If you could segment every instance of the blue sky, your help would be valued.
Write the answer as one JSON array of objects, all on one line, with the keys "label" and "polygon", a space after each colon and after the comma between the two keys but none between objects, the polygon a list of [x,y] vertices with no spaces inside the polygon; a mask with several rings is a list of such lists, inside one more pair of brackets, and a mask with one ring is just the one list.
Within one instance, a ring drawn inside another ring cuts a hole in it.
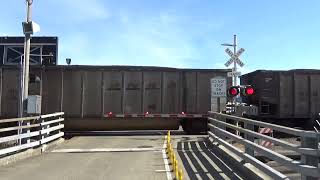
[{"label": "blue sky", "polygon": [[[319,59],[320,22],[319,13],[320,1],[316,0],[301,1],[295,0],[271,0],[267,1],[249,0],[161,0],[89,0],[85,1],[77,0],[34,0],[32,17],[41,27],[41,32],[36,34],[40,36],[59,36],[59,64],[65,64],[65,58],[72,57],[72,64],[109,65],[144,65],[191,68],[225,68],[224,63],[229,59],[220,43],[232,43],[234,33],[238,35],[239,46],[246,49],[241,58],[246,64],[242,71],[247,72],[257,69],[278,69],[311,68],[317,69],[320,65]],[[11,0],[2,2],[2,9],[0,13],[0,35],[22,35],[21,23],[25,17],[26,10],[24,0]]]}]

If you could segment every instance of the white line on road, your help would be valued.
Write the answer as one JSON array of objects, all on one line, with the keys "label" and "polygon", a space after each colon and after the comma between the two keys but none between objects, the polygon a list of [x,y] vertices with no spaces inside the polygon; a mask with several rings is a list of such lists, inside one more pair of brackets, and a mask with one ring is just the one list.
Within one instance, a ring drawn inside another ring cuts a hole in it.
[{"label": "white line on road", "polygon": [[[155,172],[168,172],[167,170],[155,170]],[[170,172],[172,171],[169,171],[169,173]]]},{"label": "white line on road", "polygon": [[160,151],[163,149],[161,148],[96,148],[92,149],[59,149],[51,151],[51,152],[58,153],[82,153],[99,152],[136,152],[153,151]]},{"label": "white line on road", "polygon": [[166,142],[167,136],[165,136],[165,138],[162,151],[163,158],[166,172],[167,178],[167,180],[172,180],[172,177],[170,168],[167,155],[166,154],[166,150],[165,152],[166,146]]}]

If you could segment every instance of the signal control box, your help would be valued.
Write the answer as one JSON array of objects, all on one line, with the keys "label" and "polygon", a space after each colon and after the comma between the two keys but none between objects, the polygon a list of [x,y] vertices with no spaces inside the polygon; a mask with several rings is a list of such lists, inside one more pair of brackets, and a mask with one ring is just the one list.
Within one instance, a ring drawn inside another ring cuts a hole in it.
[{"label": "signal control box", "polygon": [[29,114],[36,115],[40,115],[41,113],[41,96],[37,95],[30,95],[28,96],[27,113]]}]

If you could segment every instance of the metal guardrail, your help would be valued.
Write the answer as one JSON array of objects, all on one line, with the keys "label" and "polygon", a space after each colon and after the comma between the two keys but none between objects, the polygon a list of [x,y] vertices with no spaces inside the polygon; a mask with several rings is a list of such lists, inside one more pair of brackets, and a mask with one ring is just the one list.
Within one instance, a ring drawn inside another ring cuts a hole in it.
[{"label": "metal guardrail", "polygon": [[[0,149],[0,156],[26,149],[34,147],[39,146],[46,143],[64,136],[64,132],[61,131],[64,127],[63,120],[64,112],[59,112],[57,113],[30,117],[0,120],[0,124],[8,123],[9,127],[1,128],[0,133],[10,133],[10,135],[0,135],[0,144],[16,141],[19,142],[9,147],[2,149]],[[18,125],[12,126],[15,121]]]},{"label": "metal guardrail", "polygon": [[[210,130],[208,133],[213,139],[227,148],[249,163],[254,165],[266,174],[275,179],[288,179],[288,177],[258,160],[254,156],[255,152],[260,154],[294,171],[301,173],[302,179],[318,179],[320,176],[320,169],[318,166],[320,154],[318,146],[320,134],[312,131],[307,131],[290,128],[273,124],[262,122],[240,117],[234,116],[213,112],[209,112],[209,118],[208,116]],[[255,126],[270,128],[276,131],[300,137],[301,141],[301,145],[294,144],[272,137],[258,133],[254,131]],[[298,161],[292,159],[279,153],[273,151],[254,142],[255,139],[260,139],[268,141],[276,145],[288,150],[294,151],[300,154],[302,160]],[[239,149],[226,141],[231,139],[245,146],[244,152]],[[243,133],[244,137],[229,132],[226,128]],[[245,125],[243,128],[235,125],[237,122],[241,122]]]}]

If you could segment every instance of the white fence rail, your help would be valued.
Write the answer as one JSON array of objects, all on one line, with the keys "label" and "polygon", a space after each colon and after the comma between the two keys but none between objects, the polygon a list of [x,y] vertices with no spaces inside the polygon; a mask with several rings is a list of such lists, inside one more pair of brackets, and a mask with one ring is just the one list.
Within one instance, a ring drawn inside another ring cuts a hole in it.
[{"label": "white fence rail", "polygon": [[64,132],[61,131],[64,127],[64,117],[63,119],[64,113],[59,111],[58,113],[30,117],[0,120],[0,124],[5,126],[4,128],[0,128],[0,144],[6,144],[13,141],[17,142],[10,146],[0,149],[0,156],[4,156],[10,153],[16,152],[22,150],[38,146],[54,140],[64,136]]},{"label": "white fence rail", "polygon": [[[208,133],[213,139],[232,151],[246,161],[254,165],[268,175],[275,179],[288,179],[287,176],[277,171],[258,160],[253,156],[256,152],[294,171],[301,173],[302,179],[316,179],[320,178],[320,169],[318,166],[320,154],[318,146],[320,134],[315,132],[295,129],[277,125],[253,120],[219,113],[213,112],[209,112],[209,118],[208,116],[210,130]],[[255,126],[260,127],[271,128],[272,130],[300,137],[301,141],[301,145],[290,143],[279,139],[255,132]],[[287,150],[294,151],[301,155],[301,160],[295,160],[255,143],[255,139],[259,139],[268,141]],[[245,147],[245,151],[242,151],[228,142],[228,138],[239,143]],[[233,133],[233,131],[243,133],[243,137]],[[240,122],[243,123],[243,127],[233,125]]]}]

